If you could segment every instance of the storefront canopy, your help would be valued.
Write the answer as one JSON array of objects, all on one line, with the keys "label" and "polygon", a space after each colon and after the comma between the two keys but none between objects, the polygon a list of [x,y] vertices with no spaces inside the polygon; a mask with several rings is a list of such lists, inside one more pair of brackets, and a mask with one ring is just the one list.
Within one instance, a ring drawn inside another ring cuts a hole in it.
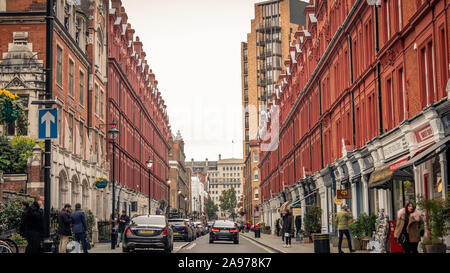
[{"label": "storefront canopy", "polygon": [[413,179],[413,175],[407,171],[405,170],[400,170],[398,169],[394,171],[390,171],[390,166],[391,165],[387,164],[380,167],[376,168],[372,174],[370,175],[369,184],[369,188],[376,188],[385,189],[390,187],[390,182],[395,179],[407,181],[412,181]]},{"label": "storefront canopy", "polygon": [[446,137],[440,141],[429,147],[425,150],[416,155],[400,166],[399,167],[398,169],[403,169],[410,166],[417,166],[435,156],[436,156],[442,152],[446,151],[450,145],[450,136]]},{"label": "storefront canopy", "polygon": [[289,204],[289,207],[292,208],[300,208],[301,202],[300,198],[296,198],[294,201]]}]

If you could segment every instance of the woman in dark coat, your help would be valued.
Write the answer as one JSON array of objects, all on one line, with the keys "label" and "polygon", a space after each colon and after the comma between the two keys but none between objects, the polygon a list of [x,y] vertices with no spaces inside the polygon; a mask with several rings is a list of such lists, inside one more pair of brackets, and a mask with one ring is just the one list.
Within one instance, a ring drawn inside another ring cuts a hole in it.
[{"label": "woman in dark coat", "polygon": [[291,246],[291,241],[293,234],[293,223],[294,225],[293,217],[289,209],[287,207],[283,214],[283,220],[282,235],[283,233],[285,240],[286,238],[286,244],[282,246],[285,247],[290,248]]}]

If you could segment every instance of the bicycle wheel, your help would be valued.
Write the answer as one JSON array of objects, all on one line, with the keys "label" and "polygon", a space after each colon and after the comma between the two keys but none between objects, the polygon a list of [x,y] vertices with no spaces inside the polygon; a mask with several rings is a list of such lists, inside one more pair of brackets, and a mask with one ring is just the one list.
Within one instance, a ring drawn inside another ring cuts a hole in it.
[{"label": "bicycle wheel", "polygon": [[9,244],[5,242],[2,239],[0,242],[0,253],[13,253],[13,251],[9,245]]},{"label": "bicycle wheel", "polygon": [[17,245],[13,240],[9,239],[5,239],[4,241],[8,244],[13,251],[13,253],[19,253],[19,249]]}]

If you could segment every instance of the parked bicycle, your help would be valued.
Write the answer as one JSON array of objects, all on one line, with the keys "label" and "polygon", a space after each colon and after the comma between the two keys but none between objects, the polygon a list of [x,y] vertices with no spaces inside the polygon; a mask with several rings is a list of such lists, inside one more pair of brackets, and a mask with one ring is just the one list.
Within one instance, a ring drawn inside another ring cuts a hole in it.
[{"label": "parked bicycle", "polygon": [[5,226],[1,224],[0,229],[0,253],[18,253],[19,249],[16,243],[11,239],[10,238],[17,233],[14,229],[10,230],[7,230]]}]

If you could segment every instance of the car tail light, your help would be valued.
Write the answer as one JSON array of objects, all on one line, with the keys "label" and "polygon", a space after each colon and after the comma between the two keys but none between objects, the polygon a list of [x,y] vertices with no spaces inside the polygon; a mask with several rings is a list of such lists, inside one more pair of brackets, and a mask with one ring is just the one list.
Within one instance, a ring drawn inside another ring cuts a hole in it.
[{"label": "car tail light", "polygon": [[167,235],[168,233],[168,229],[169,228],[165,227],[161,234],[162,235]]},{"label": "car tail light", "polygon": [[212,232],[219,232],[219,229],[213,228],[212,227]]},{"label": "car tail light", "polygon": [[238,230],[236,229],[231,229],[230,232],[238,232]]},{"label": "car tail light", "polygon": [[126,235],[131,235],[132,233],[130,229],[128,227],[125,232]]}]

